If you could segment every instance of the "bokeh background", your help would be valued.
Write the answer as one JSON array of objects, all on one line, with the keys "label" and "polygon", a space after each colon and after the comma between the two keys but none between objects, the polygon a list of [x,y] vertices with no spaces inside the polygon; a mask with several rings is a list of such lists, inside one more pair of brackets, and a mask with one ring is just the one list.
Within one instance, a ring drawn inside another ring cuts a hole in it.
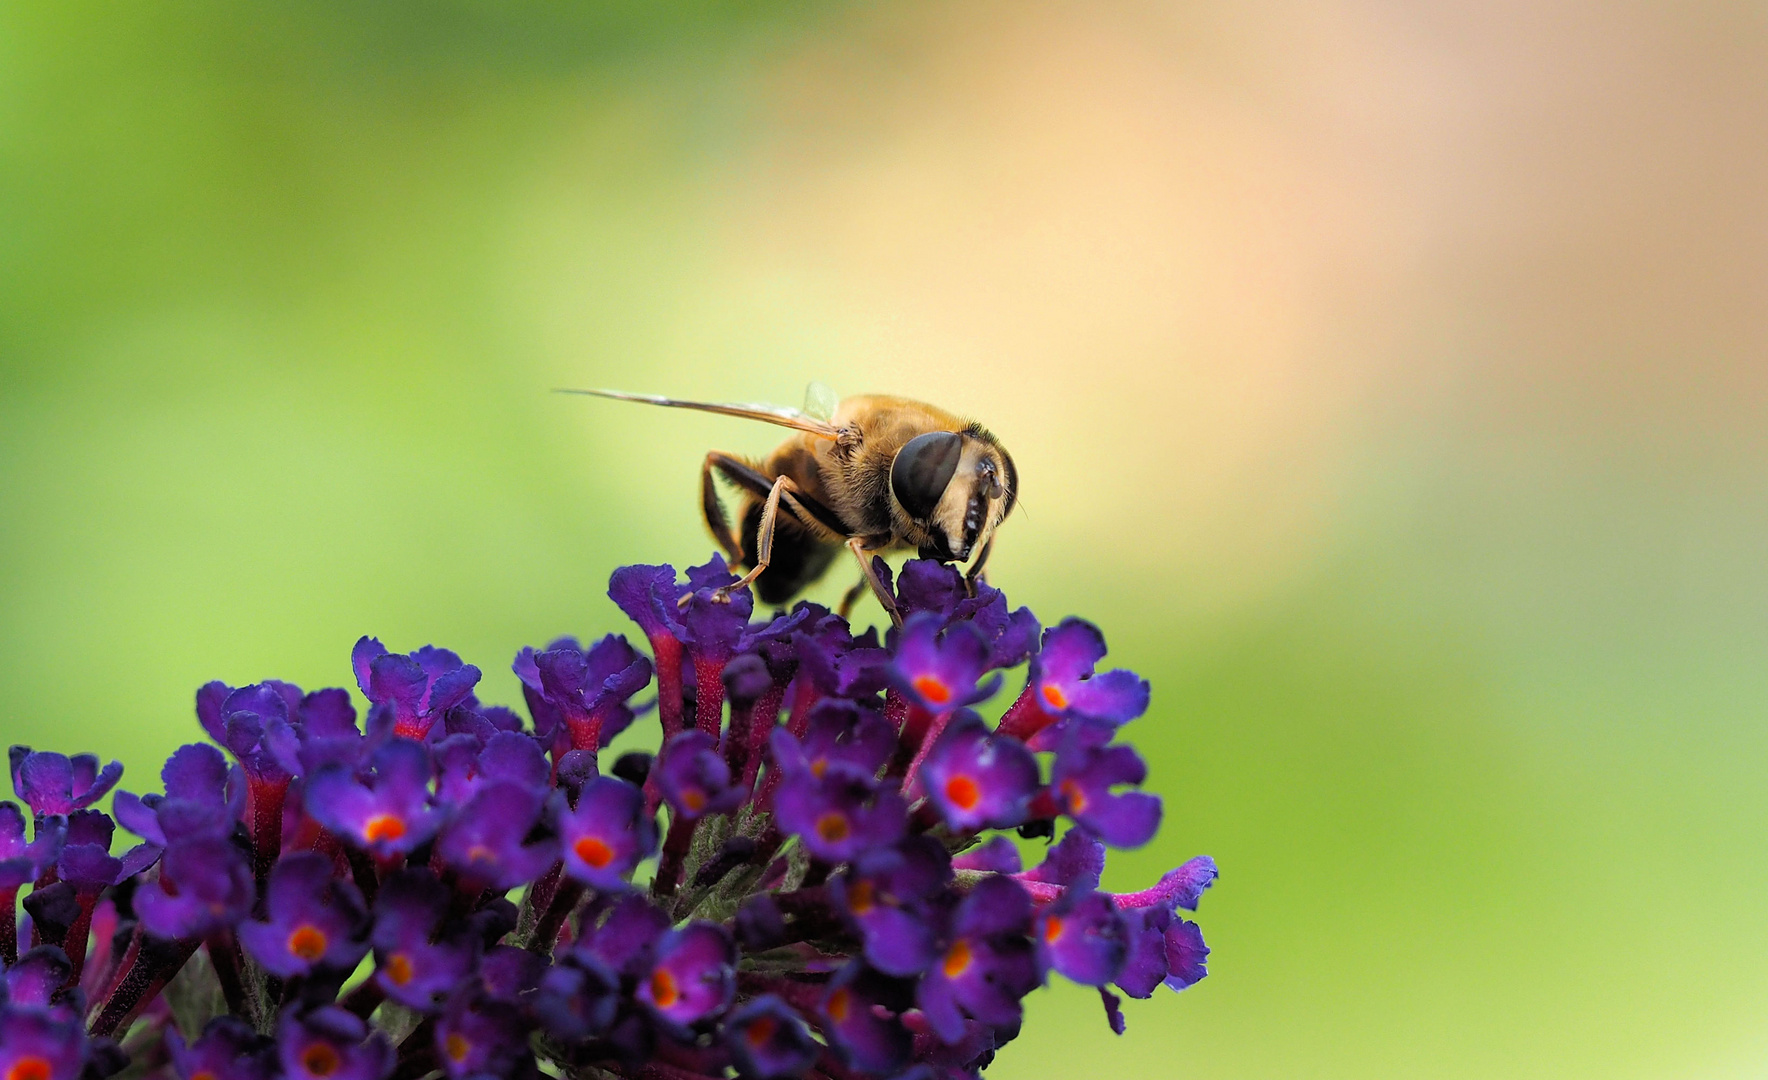
[{"label": "bokeh background", "polygon": [[1758,1077],[1768,1070],[1768,423],[1768,14],[1755,3],[1514,2],[1406,5],[1372,0],[556,3],[521,0],[128,4],[18,0],[0,14],[0,737],[118,755],[141,790],[168,749],[195,736],[191,693],[208,678],[343,685],[356,636],[453,646],[486,670],[485,698],[516,701],[508,660],[521,645],[621,627],[602,589],[618,563],[703,559],[695,470],[706,448],[761,453],[777,433],[750,424],[549,394],[567,384],[795,404],[808,381],[922,397],[985,420],[1019,459],[1026,501],[1000,543],[992,580],[1050,620],[1083,613],[1155,687],[1154,709],[1134,730],[1169,815],[1155,846],[1117,859],[1107,887],[1131,888],[1198,851],[1225,868],[1202,910],[1213,975],[1193,990],[1135,1005],[1119,1039],[1083,990],[1043,991],[992,1077]]}]

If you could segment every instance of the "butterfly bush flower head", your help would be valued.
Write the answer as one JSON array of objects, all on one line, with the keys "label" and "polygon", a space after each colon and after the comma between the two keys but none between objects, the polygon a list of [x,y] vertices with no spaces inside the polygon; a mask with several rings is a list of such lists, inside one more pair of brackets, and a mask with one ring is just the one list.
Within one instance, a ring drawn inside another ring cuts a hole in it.
[{"label": "butterfly bush flower head", "polygon": [[[1205,976],[1208,949],[1191,913],[1217,874],[1211,859],[1195,857],[1134,892],[1104,891],[1107,851],[1153,843],[1162,818],[1142,757],[1119,735],[1148,708],[1148,685],[1131,671],[1102,670],[1104,635],[1078,618],[1044,629],[1030,611],[939,562],[911,560],[897,577],[876,566],[905,622],[879,636],[811,603],[766,617],[718,557],[681,575],[666,565],[616,570],[608,594],[635,624],[649,655],[617,633],[522,649],[512,662],[528,715],[478,701],[479,668],[434,645],[401,655],[364,636],[349,657],[365,713],[346,690],[212,682],[196,691],[197,720],[211,740],[173,751],[154,791],[116,790],[122,766],[16,746],[10,756],[16,802],[0,802],[0,1080],[102,1080],[131,1064],[182,1080],[469,1080],[480,1077],[667,1080],[976,1077],[1026,1024],[1026,996],[1054,976],[1099,990],[1109,1026],[1122,1033],[1121,998],[1187,988]],[[995,725],[983,717],[1007,670],[1025,665],[1025,685]],[[1007,833],[1053,840],[1030,860]],[[608,751],[621,733],[644,750]]]}]

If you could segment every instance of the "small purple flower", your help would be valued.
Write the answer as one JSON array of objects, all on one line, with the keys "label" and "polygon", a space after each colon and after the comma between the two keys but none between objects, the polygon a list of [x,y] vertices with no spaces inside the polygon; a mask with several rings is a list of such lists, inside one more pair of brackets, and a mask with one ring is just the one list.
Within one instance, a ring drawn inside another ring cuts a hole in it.
[{"label": "small purple flower", "polygon": [[[88,942],[90,922],[101,893],[122,878],[123,861],[108,854],[114,826],[110,818],[98,810],[74,810],[66,820],[65,842],[55,865],[56,883],[39,882],[39,888],[25,903],[32,910],[38,939],[65,947],[76,974],[82,969]],[[52,900],[54,892],[71,889],[72,906]]]},{"label": "small purple flower", "polygon": [[15,792],[38,816],[63,815],[91,806],[109,792],[124,771],[121,762],[113,761],[100,770],[97,757],[89,753],[69,756],[47,751],[33,752],[29,746],[13,745],[10,749],[11,774]]},{"label": "small purple flower", "polygon": [[165,852],[157,877],[137,889],[132,903],[144,929],[162,938],[183,939],[198,938],[236,923],[247,914],[255,897],[251,871],[242,852],[227,840],[201,838],[172,844]]},{"label": "small purple flower", "polygon": [[898,1017],[913,1005],[913,983],[876,973],[857,959],[849,962],[833,979],[820,1007],[825,1021],[825,1032],[852,1067],[877,1075],[893,1075],[906,1064],[913,1047],[912,1036]]},{"label": "small purple flower", "polygon": [[648,639],[654,643],[658,636],[673,636],[665,616],[685,591],[678,583],[677,573],[672,566],[635,564],[618,568],[611,574],[608,595],[622,611],[639,626]]},{"label": "small purple flower", "polygon": [[[65,1003],[68,998],[67,984],[73,972],[73,963],[62,949],[54,945],[40,945],[28,951],[4,972],[4,981],[0,985],[0,1007],[25,1008],[49,1010]],[[82,1011],[76,1008],[70,1011],[75,1017]]]},{"label": "small purple flower", "polygon": [[553,805],[565,871],[574,879],[602,891],[620,891],[629,887],[627,879],[640,861],[656,851],[657,835],[655,822],[644,813],[644,796],[636,786],[612,777],[597,777],[585,785],[574,809],[557,795]]},{"label": "small purple flower", "polygon": [[[752,707],[762,696],[775,687],[775,678],[763,654],[751,652],[736,656],[727,664],[721,677],[724,684],[726,699],[734,709],[747,709]],[[777,647],[778,642],[769,642],[769,648]]]},{"label": "small purple flower", "polygon": [[934,963],[918,987],[917,1000],[934,1032],[946,1043],[955,1043],[965,1035],[965,1015],[991,1027],[1010,1028],[1020,1023],[1020,999],[1039,983],[1034,947],[1028,937],[1032,919],[1031,899],[1010,877],[984,877],[960,903],[953,914],[943,955]]},{"label": "small purple flower", "polygon": [[855,698],[875,693],[886,687],[890,653],[878,647],[874,630],[856,639],[845,621],[821,608],[807,606],[806,628],[795,631],[790,638],[791,650],[810,686],[820,693]]},{"label": "small purple flower", "polygon": [[950,860],[942,844],[924,835],[908,838],[896,846],[866,850],[855,858],[849,870],[832,880],[830,889],[838,904],[863,935],[865,959],[876,969],[888,975],[913,976],[925,971],[936,955],[935,933],[938,923],[929,905],[952,880]]},{"label": "small purple flower", "polygon": [[684,591],[677,583],[675,569],[667,565],[633,565],[619,568],[611,575],[608,595],[625,614],[639,625],[652,648],[658,684],[658,702],[659,716],[665,737],[682,730],[682,680],[683,644],[674,630],[673,606]]},{"label": "small purple flower", "polygon": [[1055,749],[1072,729],[1093,743],[1108,742],[1116,729],[1145,713],[1149,702],[1149,683],[1133,672],[1121,668],[1095,675],[1095,664],[1107,654],[1103,635],[1095,625],[1072,617],[1045,632],[1041,649],[1033,658],[1025,689],[1003,719],[1002,730],[1028,741],[1035,750]]},{"label": "small purple flower", "polygon": [[500,893],[539,876],[557,859],[558,844],[550,838],[524,843],[541,814],[546,799],[542,788],[502,779],[486,783],[443,829],[436,843],[436,854],[443,863],[466,880],[486,886]]},{"label": "small purple flower", "polygon": [[290,722],[298,723],[302,692],[294,685],[274,680],[234,689],[219,681],[210,682],[198,691],[196,704],[199,720],[212,738],[230,751],[253,781],[284,785],[292,775],[271,747],[280,740],[285,745],[296,738]]},{"label": "small purple flower", "polygon": [[1197,926],[1174,915],[1168,907],[1127,908],[1122,912],[1128,932],[1125,962],[1114,982],[1130,996],[1140,999],[1149,997],[1162,983],[1176,991],[1186,989],[1207,975],[1205,961],[1209,951]]},{"label": "small purple flower", "polygon": [[477,972],[481,989],[493,999],[514,1003],[524,1001],[535,991],[548,965],[547,959],[527,950],[508,945],[495,945],[486,949]]},{"label": "small purple flower", "polygon": [[280,850],[285,798],[293,777],[332,760],[353,766],[360,749],[353,708],[346,692],[338,688],[305,694],[295,685],[274,680],[233,690],[219,681],[207,684],[197,692],[196,707],[202,726],[237,759],[245,775],[243,815],[254,845],[255,870],[261,879]]},{"label": "small purple flower", "polygon": [[737,580],[716,552],[708,563],[687,570],[689,586],[683,605],[662,604],[660,595],[653,598],[654,609],[668,629],[668,634],[681,643],[694,676],[698,727],[714,737],[718,734],[723,702],[722,671],[727,661],[737,652],[748,628],[754,600],[748,589],[727,593],[720,591]]},{"label": "small purple flower", "polygon": [[650,972],[639,983],[636,996],[671,1028],[682,1031],[725,1010],[734,994],[736,951],[728,933],[718,924],[696,921],[681,929],[666,931],[657,942]]},{"label": "small purple flower", "polygon": [[1069,979],[1082,985],[1103,986],[1115,979],[1124,962],[1129,931],[1124,918],[1108,895],[1071,888],[1053,904],[1040,911],[1036,920],[1036,938],[1043,963]]},{"label": "small purple flower", "polygon": [[1163,934],[1168,964],[1168,973],[1163,982],[1171,990],[1180,991],[1198,982],[1207,975],[1206,961],[1209,951],[1203,940],[1200,928],[1194,923],[1175,917]]},{"label": "small purple flower", "polygon": [[817,780],[830,776],[870,783],[895,750],[897,739],[893,728],[875,709],[856,702],[837,698],[829,698],[818,702],[808,713],[808,727],[801,741],[784,728],[775,728],[770,737],[770,745],[777,767],[788,773],[808,773]]},{"label": "small purple flower", "polygon": [[638,978],[647,972],[653,955],[653,946],[671,927],[670,916],[638,894],[629,894],[616,903],[599,925],[586,925],[576,951],[591,956],[615,973],[628,978]]},{"label": "small purple flower", "polygon": [[1070,828],[1058,843],[1051,847],[1040,865],[1017,876],[1023,884],[1037,883],[1064,888],[1073,887],[1087,892],[1098,887],[1106,860],[1106,848],[1084,829]]},{"label": "small purple flower", "polygon": [[967,598],[963,575],[956,567],[931,559],[914,559],[905,563],[894,584],[895,599],[898,611],[905,620],[914,615],[925,613],[935,615],[945,624],[956,617],[959,607]]},{"label": "small purple flower", "polygon": [[1039,767],[1033,755],[1018,740],[991,734],[981,719],[973,714],[960,714],[943,732],[922,765],[917,777],[947,824],[956,832],[972,832],[985,828],[1012,828],[1027,820],[1029,802],[1039,786]]},{"label": "small purple flower", "polygon": [[8,1080],[77,1080],[87,1058],[87,1037],[79,1018],[64,1016],[57,1013],[19,1008],[0,1008],[0,1076]]},{"label": "small purple flower", "polygon": [[724,1024],[723,1039],[740,1075],[751,1080],[781,1080],[802,1075],[815,1061],[821,1049],[798,1014],[777,996],[764,993],[731,1014]]},{"label": "small purple flower", "polygon": [[729,767],[712,737],[703,731],[691,730],[676,735],[667,740],[650,776],[679,819],[693,820],[708,814],[728,813],[741,804],[747,792],[733,785]]},{"label": "small purple flower", "polygon": [[939,617],[924,613],[907,620],[898,640],[890,670],[891,682],[915,703],[934,714],[949,712],[992,696],[1001,683],[999,674],[978,686],[989,660],[989,645],[977,631],[964,622],[947,628]]},{"label": "small purple flower", "polygon": [[1018,874],[1023,867],[1016,845],[1005,836],[995,835],[985,843],[952,857],[953,869],[1008,874]]},{"label": "small purple flower", "polygon": [[545,972],[534,1000],[534,1011],[544,1029],[555,1038],[567,1043],[577,1043],[604,1034],[613,1023],[621,1002],[619,976],[593,954],[580,950],[574,950]]},{"label": "small purple flower", "polygon": [[174,1025],[168,1027],[165,1036],[166,1047],[178,1080],[272,1080],[277,1070],[275,1042],[257,1034],[245,1021],[227,1014],[210,1019],[195,1042],[187,1046]]},{"label": "small purple flower", "polygon": [[574,638],[558,639],[541,652],[526,647],[517,657],[512,668],[522,681],[524,695],[537,732],[549,739],[559,730],[569,735],[569,748],[593,751],[603,747],[629,725],[634,715],[627,701],[650,682],[652,665],[621,636],[610,634],[585,651]]},{"label": "small purple flower", "polygon": [[1051,786],[1058,807],[1083,828],[1114,848],[1134,848],[1146,843],[1157,831],[1161,817],[1161,803],[1159,797],[1137,791],[1117,793],[1111,789],[1119,785],[1139,785],[1146,776],[1146,767],[1133,748],[1126,745],[1088,746],[1071,735],[1057,754],[1053,768]]},{"label": "small purple flower", "polygon": [[331,764],[354,768],[359,764],[367,743],[357,723],[357,714],[346,690],[330,688],[305,694],[287,726],[266,725],[264,746],[275,758],[279,766],[290,775],[310,775]]},{"label": "small purple flower", "polygon": [[715,553],[707,564],[687,570],[690,590],[683,605],[658,604],[656,608],[673,637],[682,642],[695,677],[697,727],[715,738],[719,734],[724,697],[723,672],[728,662],[739,653],[750,651],[768,643],[787,639],[811,614],[806,608],[770,621],[750,625],[755,599],[748,588],[725,592],[735,581],[722,556]]},{"label": "small purple flower", "polygon": [[293,1009],[285,1012],[278,1026],[276,1043],[284,1080],[382,1080],[390,1074],[393,1064],[393,1048],[383,1033],[376,1031],[371,1035],[368,1027],[359,1017],[335,1006],[324,1006],[302,1015]]},{"label": "small purple flower", "polygon": [[376,960],[376,980],[385,992],[398,1003],[420,1011],[430,1011],[470,973],[479,955],[479,941],[466,932],[438,933],[449,902],[449,893],[428,869],[407,868],[384,882],[376,898],[371,938]]},{"label": "small purple flower", "polygon": [[1022,662],[1036,647],[1039,624],[1027,607],[1009,613],[1003,593],[980,581],[971,595],[958,568],[933,560],[911,560],[905,564],[895,586],[896,605],[904,620],[917,613],[932,613],[946,625],[962,621],[976,628],[990,645],[989,670],[1010,667]]},{"label": "small purple flower", "polygon": [[377,639],[364,636],[352,650],[352,661],[361,691],[374,706],[369,725],[371,733],[384,725],[397,737],[420,740],[426,737],[436,721],[450,708],[469,699],[482,674],[476,666],[466,664],[452,651],[427,645],[407,655],[389,653]]},{"label": "small purple flower", "polygon": [[779,827],[800,837],[806,849],[816,857],[832,863],[847,862],[866,849],[893,844],[906,832],[906,806],[901,795],[893,790],[876,790],[867,783],[831,773],[819,779],[808,773],[786,776],[773,799]]},{"label": "small purple flower", "polygon": [[1207,856],[1197,856],[1167,873],[1151,888],[1132,894],[1114,894],[1112,898],[1119,908],[1154,906],[1162,906],[1168,908],[1181,907],[1194,912],[1203,894],[1219,876],[1214,860]]},{"label": "small purple flower", "polygon": [[65,822],[58,819],[49,819],[39,826],[34,840],[27,842],[25,817],[15,802],[0,802],[0,889],[21,885],[34,880],[57,860],[65,835]]},{"label": "small purple flower", "polygon": [[210,744],[198,743],[182,746],[169,757],[160,774],[166,794],[142,796],[119,790],[113,804],[119,824],[160,848],[188,839],[229,839],[244,809],[244,791],[228,783],[230,771],[223,753]]},{"label": "small purple flower", "polygon": [[304,975],[321,966],[345,972],[353,968],[369,950],[364,935],[367,923],[366,911],[360,894],[353,883],[333,877],[332,859],[311,853],[299,853],[283,857],[270,872],[266,898],[268,922],[246,921],[236,929],[241,943],[269,973],[284,978]]},{"label": "small purple flower", "polygon": [[719,600],[713,599],[717,591],[735,583],[737,579],[721,555],[714,553],[708,563],[688,568],[687,575],[690,588],[685,604],[661,607],[662,616],[676,636],[694,653],[708,662],[716,662],[721,670],[724,661],[736,652],[739,641],[748,627],[754,604],[753,594],[747,589],[730,592]]},{"label": "small purple flower", "polygon": [[435,1045],[444,1069],[451,1080],[477,1076],[512,1077],[521,1074],[524,1063],[531,1065],[527,1026],[514,1004],[471,993],[459,993],[450,1000],[435,1028]]},{"label": "small purple flower", "polygon": [[24,815],[16,803],[0,801],[0,964],[17,959],[17,900],[19,889],[50,872],[56,866],[66,833],[66,818],[53,816],[37,820],[34,839],[27,842]]},{"label": "small purple flower", "polygon": [[381,856],[404,854],[431,838],[442,823],[442,812],[431,808],[429,785],[434,773],[430,752],[423,744],[396,737],[377,750],[371,759],[373,774],[366,787],[348,770],[333,765],[309,779],[303,801],[309,815],[344,840]]},{"label": "small purple flower", "polygon": [[90,893],[95,901],[97,892],[116,882],[122,861],[108,854],[115,826],[110,817],[97,810],[76,810],[68,816],[64,842],[56,864],[58,878],[75,886],[81,893]]}]

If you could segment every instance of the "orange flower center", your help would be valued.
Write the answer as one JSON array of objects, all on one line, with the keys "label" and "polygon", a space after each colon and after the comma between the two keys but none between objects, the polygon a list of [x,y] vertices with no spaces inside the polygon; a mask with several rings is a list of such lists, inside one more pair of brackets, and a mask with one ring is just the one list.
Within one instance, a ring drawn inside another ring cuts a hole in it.
[{"label": "orange flower center", "polygon": [[980,789],[973,779],[964,775],[950,777],[945,786],[945,794],[948,801],[960,809],[967,811],[974,809],[980,800]]},{"label": "orange flower center", "polygon": [[1053,683],[1046,683],[1042,688],[1042,695],[1050,707],[1058,710],[1065,709],[1068,703],[1065,695],[1059,686]]},{"label": "orange flower center", "polygon": [[329,1076],[338,1069],[341,1063],[340,1055],[333,1047],[324,1043],[316,1043],[306,1048],[301,1057],[302,1065],[311,1075],[321,1077]]},{"label": "orange flower center", "polygon": [[934,676],[928,675],[922,675],[913,679],[911,684],[914,688],[925,700],[936,705],[943,705],[952,699],[952,693],[950,688],[945,682]]},{"label": "orange flower center", "polygon": [[448,1056],[457,1063],[464,1062],[473,1047],[465,1037],[458,1033],[450,1033],[445,1040],[445,1050]]},{"label": "orange flower center", "polygon": [[849,823],[843,814],[832,811],[821,816],[817,821],[815,827],[820,838],[829,843],[837,843],[846,839],[850,833]]},{"label": "orange flower center", "polygon": [[950,947],[942,963],[942,970],[946,977],[955,979],[963,974],[971,964],[972,958],[971,950],[966,941],[960,939]]},{"label": "orange flower center", "polygon": [[854,915],[864,915],[870,912],[875,905],[875,893],[871,883],[865,880],[861,880],[853,883],[849,888],[847,900],[849,909]]},{"label": "orange flower center", "polygon": [[218,1080],[217,1075],[208,1070],[199,1070],[191,1075],[190,1080]]},{"label": "orange flower center", "polygon": [[827,1015],[831,1021],[837,1024],[842,1024],[848,1018],[852,1005],[852,996],[850,991],[844,987],[833,992],[827,1002],[825,1009]]},{"label": "orange flower center", "polygon": [[1059,939],[1063,931],[1064,923],[1061,917],[1052,914],[1046,917],[1043,930],[1043,935],[1046,943],[1054,943]]},{"label": "orange flower center", "polygon": [[1073,780],[1064,780],[1058,787],[1066,803],[1069,813],[1074,814],[1084,812],[1089,804],[1085,794]]},{"label": "orange flower center", "polygon": [[398,986],[405,986],[412,980],[414,973],[412,964],[408,956],[403,953],[395,953],[387,959],[384,967],[388,980]]},{"label": "orange flower center", "polygon": [[773,1017],[764,1015],[759,1017],[750,1025],[745,1033],[745,1038],[753,1048],[761,1048],[772,1039],[778,1027],[777,1022]]},{"label": "orange flower center", "polygon": [[578,840],[573,846],[574,853],[586,864],[597,869],[605,868],[610,864],[614,856],[614,850],[599,837],[587,836]]},{"label": "orange flower center", "polygon": [[704,792],[697,788],[688,788],[681,793],[681,801],[690,813],[698,814],[703,811],[709,801]]},{"label": "orange flower center", "polygon": [[681,994],[675,979],[669,971],[660,968],[654,970],[649,981],[652,1000],[658,1007],[667,1009],[675,1004],[680,998]]},{"label": "orange flower center", "polygon": [[6,1073],[6,1080],[50,1080],[52,1073],[50,1061],[35,1055],[20,1057]]},{"label": "orange flower center", "polygon": [[377,814],[369,819],[364,826],[363,833],[366,840],[371,843],[397,840],[405,835],[406,827],[402,819],[392,814]]},{"label": "orange flower center", "polygon": [[303,924],[295,929],[289,936],[287,946],[290,953],[296,957],[308,963],[318,962],[324,955],[328,946],[328,940],[325,933],[311,924]]}]

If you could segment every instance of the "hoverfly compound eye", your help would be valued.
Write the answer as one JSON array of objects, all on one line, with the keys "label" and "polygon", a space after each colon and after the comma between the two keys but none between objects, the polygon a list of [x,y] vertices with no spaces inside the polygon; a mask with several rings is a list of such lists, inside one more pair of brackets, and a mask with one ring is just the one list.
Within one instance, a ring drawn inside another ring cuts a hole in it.
[{"label": "hoverfly compound eye", "polygon": [[919,520],[928,520],[937,507],[956,470],[962,455],[963,439],[957,432],[931,432],[913,438],[898,451],[891,468],[890,481],[893,494],[909,516]]}]

